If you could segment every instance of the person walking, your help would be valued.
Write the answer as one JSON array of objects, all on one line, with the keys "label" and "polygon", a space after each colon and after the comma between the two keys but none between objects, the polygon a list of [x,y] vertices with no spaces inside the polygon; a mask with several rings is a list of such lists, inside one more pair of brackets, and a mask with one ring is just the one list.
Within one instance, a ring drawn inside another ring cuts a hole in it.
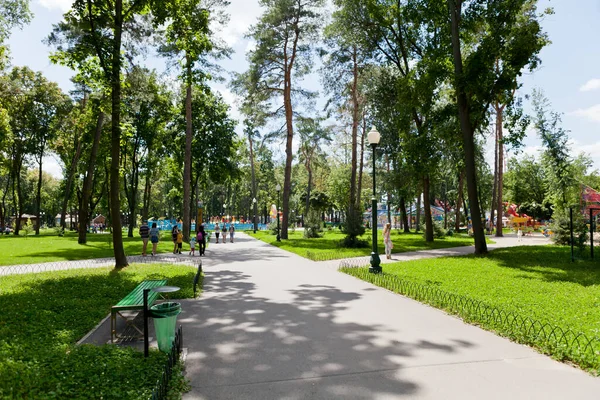
[{"label": "person walking", "polygon": [[216,243],[218,244],[219,242],[220,228],[218,223],[216,223],[214,229],[215,229]]},{"label": "person walking", "polygon": [[391,252],[393,248],[393,244],[390,236],[391,234],[391,224],[387,223],[384,228],[383,231],[383,239],[384,241],[386,258],[391,260]]},{"label": "person walking", "polygon": [[142,256],[146,256],[148,254],[146,254],[149,237],[150,228],[148,227],[147,222],[143,222],[139,229],[139,234],[142,240],[143,244]]},{"label": "person walking", "polygon": [[230,224],[229,229],[230,242],[233,243],[234,243],[234,238],[235,228],[233,224]]},{"label": "person walking", "polygon": [[182,250],[183,236],[182,232],[179,229],[177,232],[177,254],[182,254]]},{"label": "person walking", "polygon": [[159,231],[155,222],[153,222],[152,227],[149,232],[150,240],[152,244],[152,256],[155,256],[157,252],[157,245],[159,241]]},{"label": "person walking", "polygon": [[227,229],[225,223],[223,223],[221,231],[222,235],[222,243],[226,243],[226,239]]},{"label": "person walking", "polygon": [[173,254],[176,254],[177,252],[177,243],[178,227],[176,224],[172,229],[172,241],[174,245]]},{"label": "person walking", "polygon": [[206,242],[206,233],[203,225],[200,225],[199,230],[196,236],[197,242],[199,245],[199,256],[203,256],[205,252]]}]

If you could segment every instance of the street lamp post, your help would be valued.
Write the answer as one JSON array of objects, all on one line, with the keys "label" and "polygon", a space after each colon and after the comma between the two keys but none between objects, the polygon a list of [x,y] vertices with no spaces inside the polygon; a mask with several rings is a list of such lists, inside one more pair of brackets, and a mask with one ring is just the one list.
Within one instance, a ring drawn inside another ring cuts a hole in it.
[{"label": "street lamp post", "polygon": [[279,242],[281,241],[280,230],[280,223],[279,219],[280,211],[280,194],[281,188],[280,184],[277,184],[276,188],[277,194],[277,239],[275,239]]},{"label": "street lamp post", "polygon": [[252,201],[253,205],[253,209],[254,215],[253,223],[254,233],[256,233],[257,229],[257,215],[256,217],[257,211],[257,199],[255,198],[254,197]]},{"label": "street lamp post", "polygon": [[372,209],[372,251],[370,261],[371,267],[369,268],[369,272],[376,273],[381,273],[382,269],[380,265],[380,258],[378,254],[377,239],[377,210],[376,187],[376,148],[380,140],[380,134],[373,126],[367,137],[368,141],[372,148],[373,152],[372,159],[373,157],[373,186]]},{"label": "street lamp post", "polygon": [[223,204],[223,208],[222,219],[226,219],[226,204]]}]

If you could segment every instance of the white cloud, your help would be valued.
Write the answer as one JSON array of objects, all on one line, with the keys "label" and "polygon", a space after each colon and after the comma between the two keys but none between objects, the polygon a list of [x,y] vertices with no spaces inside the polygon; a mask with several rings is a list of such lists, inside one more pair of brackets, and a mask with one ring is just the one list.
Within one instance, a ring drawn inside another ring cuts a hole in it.
[{"label": "white cloud", "polygon": [[591,79],[581,86],[579,90],[583,92],[596,90],[600,89],[600,79]]},{"label": "white cloud", "polygon": [[62,167],[58,161],[58,156],[51,154],[43,157],[43,162],[42,167],[43,171],[53,176],[58,179],[63,179],[63,172]]},{"label": "white cloud", "polygon": [[262,11],[258,1],[238,0],[231,0],[230,5],[227,11],[230,13],[230,20],[226,27],[224,27],[220,33],[220,37],[230,46],[234,46],[244,37],[251,25],[256,22]]},{"label": "white cloud", "polygon": [[595,122],[600,122],[600,104],[596,104],[596,105],[583,109],[578,109],[574,111],[569,113],[569,115],[571,115],[583,117]]},{"label": "white cloud", "polygon": [[38,0],[39,4],[44,7],[50,10],[57,9],[62,10],[60,11],[66,12],[70,10],[73,2],[73,0]]}]

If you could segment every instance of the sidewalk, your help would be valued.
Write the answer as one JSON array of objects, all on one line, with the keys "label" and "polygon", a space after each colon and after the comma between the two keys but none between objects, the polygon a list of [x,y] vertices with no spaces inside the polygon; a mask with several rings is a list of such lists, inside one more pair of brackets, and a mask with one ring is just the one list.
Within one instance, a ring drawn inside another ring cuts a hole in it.
[{"label": "sidewalk", "polygon": [[[238,233],[236,243],[211,244],[204,261],[205,271],[204,293],[199,300],[183,300],[183,313],[179,316],[184,330],[184,346],[188,348],[185,371],[193,387],[185,399],[521,399],[596,399],[600,390],[600,380],[572,367],[555,361],[532,350],[465,323],[440,311],[341,273],[320,263],[313,262]],[[506,242],[498,242],[498,246],[510,245]]]}]

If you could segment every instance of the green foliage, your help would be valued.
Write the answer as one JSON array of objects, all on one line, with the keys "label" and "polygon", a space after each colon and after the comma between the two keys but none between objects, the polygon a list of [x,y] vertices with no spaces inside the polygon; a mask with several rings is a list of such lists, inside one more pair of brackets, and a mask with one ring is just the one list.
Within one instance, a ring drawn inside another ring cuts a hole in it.
[{"label": "green foliage", "polygon": [[[434,238],[437,239],[443,239],[448,236],[452,236],[454,234],[447,234],[450,232],[443,228],[443,224],[440,222],[435,221],[432,225],[433,229]],[[423,237],[425,240],[426,235],[427,234],[423,233]]]},{"label": "green foliage", "polygon": [[[112,234],[88,234],[88,243],[84,245],[77,244],[77,234],[72,232],[65,232],[63,237],[56,237],[56,230],[51,229],[41,232],[40,236],[36,236],[35,247],[34,249],[26,245],[22,236],[0,235],[0,252],[3,256],[0,260],[0,265],[30,264],[43,262],[75,260],[108,257],[113,256],[112,243]],[[128,255],[141,255],[142,243],[136,231],[134,238],[123,237],[123,242],[125,250]],[[172,243],[170,237],[170,232],[163,232],[158,247],[158,252],[167,252],[172,251]]]},{"label": "green foliage", "polygon": [[[570,230],[570,214],[568,209],[555,209],[552,222],[550,226],[552,233],[552,238],[553,242],[559,245],[571,245]],[[574,246],[583,251],[587,242],[589,239],[588,229],[585,218],[581,212],[577,209],[573,209],[573,224]]]},{"label": "green foliage", "polygon": [[305,220],[304,229],[304,238],[317,238],[322,237],[321,233],[323,232],[323,226],[320,213],[317,208],[312,208],[305,217],[304,222]]},{"label": "green foliage", "polygon": [[[556,335],[554,344],[546,342],[545,338],[553,339],[547,330],[544,336],[528,335],[513,324],[513,316],[526,321],[537,320],[541,326],[546,323],[559,327],[562,331],[571,330],[577,333],[581,332],[590,338],[597,338],[600,327],[595,311],[595,305],[600,292],[600,271],[597,261],[586,261],[570,262],[570,248],[562,246],[525,246],[494,250],[485,258],[474,256],[449,257],[385,264],[383,276],[370,274],[365,269],[349,268],[342,271],[459,315],[467,320],[520,342],[530,344],[551,354],[559,359],[568,358],[585,367],[592,367],[597,373],[600,368],[600,360],[597,354],[586,356],[584,347],[565,353],[563,346],[557,346],[561,334]],[[481,312],[484,305],[486,309],[497,308],[508,318],[487,318],[491,314]],[[398,279],[404,282],[403,289],[423,285],[423,295],[409,290],[399,290]],[[459,307],[470,302],[483,302],[479,312],[469,307]],[[455,309],[448,300],[452,295],[463,299]],[[433,296],[434,290],[448,295]]]},{"label": "green foliage", "polygon": [[[288,239],[277,242],[275,237],[269,231],[259,231],[255,234],[249,233],[253,237],[280,248],[310,259],[327,260],[364,256],[370,255],[371,249],[370,243],[371,231],[367,231],[363,236],[356,237],[357,239],[369,243],[369,247],[348,248],[340,247],[340,242],[347,236],[336,228],[324,232],[320,238],[307,239],[299,232],[291,233]],[[421,250],[447,248],[472,245],[472,240],[464,235],[456,235],[445,240],[426,242],[420,234],[410,233],[398,233],[393,231],[391,237],[394,244],[393,253],[398,253]],[[378,254],[385,254],[381,231],[378,235]]]},{"label": "green foliage", "polygon": [[27,237],[34,231],[34,227],[32,222],[30,218],[28,218],[25,225],[23,227],[24,236]]},{"label": "green foliage", "polygon": [[[87,398],[92,399],[109,398],[132,399],[149,398],[151,392],[162,373],[167,355],[152,350],[147,360],[139,350],[108,345],[99,346],[87,345],[77,346],[76,342],[81,338],[109,313],[110,307],[116,303],[144,279],[167,278],[169,283],[183,288],[176,294],[182,298],[189,298],[193,296],[191,284],[196,271],[195,267],[151,264],[130,266],[118,273],[108,268],[100,268],[59,271],[36,274],[5,276],[0,278],[0,306],[3,311],[0,318],[0,398]],[[180,390],[185,386],[180,384],[176,387]]]},{"label": "green foliage", "polygon": [[361,236],[365,233],[365,228],[363,224],[363,216],[361,211],[362,210],[358,209],[350,208],[346,216],[346,219],[342,227],[342,231],[347,235],[341,243],[341,247],[348,247],[352,248],[359,247],[368,247],[369,243],[364,240],[360,240],[356,237]]}]

